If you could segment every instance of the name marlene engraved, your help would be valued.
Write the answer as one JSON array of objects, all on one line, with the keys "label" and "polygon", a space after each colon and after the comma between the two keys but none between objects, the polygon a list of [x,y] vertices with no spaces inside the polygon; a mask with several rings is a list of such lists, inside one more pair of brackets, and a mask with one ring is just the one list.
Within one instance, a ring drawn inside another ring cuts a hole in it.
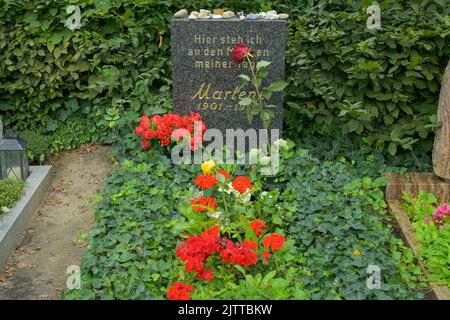
[{"label": "name marlene engraved", "polygon": [[251,97],[255,98],[257,94],[256,91],[239,91],[239,87],[237,86],[232,90],[228,91],[220,90],[216,90],[210,95],[211,83],[205,86],[205,83],[202,83],[199,89],[196,93],[191,99],[198,99],[202,100],[203,99],[207,100],[212,99],[216,100],[229,99],[235,100],[236,99],[241,99],[247,97]]}]

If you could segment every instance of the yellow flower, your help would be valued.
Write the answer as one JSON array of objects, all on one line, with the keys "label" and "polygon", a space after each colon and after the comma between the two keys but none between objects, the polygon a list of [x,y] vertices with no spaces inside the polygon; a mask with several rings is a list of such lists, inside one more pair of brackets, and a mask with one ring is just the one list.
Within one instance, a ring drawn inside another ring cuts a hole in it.
[{"label": "yellow flower", "polygon": [[358,249],[354,249],[353,252],[353,254],[358,256],[361,255],[361,251]]},{"label": "yellow flower", "polygon": [[215,168],[216,164],[214,161],[215,160],[208,160],[210,161],[203,162],[201,166],[201,168],[204,174],[209,174]]}]

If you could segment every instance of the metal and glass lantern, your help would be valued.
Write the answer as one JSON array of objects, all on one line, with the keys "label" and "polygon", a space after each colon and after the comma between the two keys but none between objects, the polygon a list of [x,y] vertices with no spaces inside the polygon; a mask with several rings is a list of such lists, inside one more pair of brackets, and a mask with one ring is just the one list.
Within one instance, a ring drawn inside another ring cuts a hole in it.
[{"label": "metal and glass lantern", "polygon": [[29,175],[29,167],[26,149],[27,142],[22,139],[15,134],[10,134],[3,137],[3,141],[0,141],[0,179],[10,178],[20,180],[20,179],[25,180]]}]

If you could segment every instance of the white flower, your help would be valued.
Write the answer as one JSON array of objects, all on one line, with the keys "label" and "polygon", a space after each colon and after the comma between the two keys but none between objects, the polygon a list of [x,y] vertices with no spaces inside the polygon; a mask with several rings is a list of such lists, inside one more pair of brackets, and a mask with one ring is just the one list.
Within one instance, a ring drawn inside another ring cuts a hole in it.
[{"label": "white flower", "polygon": [[226,194],[230,194],[232,193],[236,194],[237,191],[233,188],[232,184],[231,182],[227,184],[228,188],[228,190],[224,190],[224,192],[228,193]]},{"label": "white flower", "polygon": [[268,192],[267,191],[263,191],[261,194],[261,196],[262,198],[266,196],[267,196]]},{"label": "white flower", "polygon": [[214,212],[216,213],[212,213],[211,216],[214,218],[219,219],[222,213],[220,212]]},{"label": "white flower", "polygon": [[241,199],[244,203],[250,202],[251,196],[250,190],[248,189],[247,191],[240,195]]},{"label": "white flower", "polygon": [[274,140],[274,145],[277,147],[281,148],[286,149],[288,148],[287,141],[283,139],[279,139],[275,141]]},{"label": "white flower", "polygon": [[267,156],[265,156],[260,159],[260,164],[264,166],[266,166],[270,164],[271,162],[271,157]]}]

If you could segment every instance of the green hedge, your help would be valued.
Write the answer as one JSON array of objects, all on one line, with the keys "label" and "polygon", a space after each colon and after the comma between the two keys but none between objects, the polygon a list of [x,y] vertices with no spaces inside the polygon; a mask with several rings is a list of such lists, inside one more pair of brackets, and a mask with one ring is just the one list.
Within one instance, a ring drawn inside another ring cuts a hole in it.
[{"label": "green hedge", "polygon": [[[291,136],[331,132],[354,133],[361,136],[365,142],[394,153],[398,146],[410,149],[419,138],[424,151],[430,151],[436,121],[435,116],[440,80],[449,55],[449,17],[444,14],[446,1],[381,1],[383,30],[367,31],[365,9],[370,1],[339,0],[325,1],[165,1],[143,0],[137,1],[101,0],[97,1],[1,0],[0,17],[0,112],[7,126],[22,130],[39,128],[47,132],[54,132],[69,119],[86,118],[92,126],[92,138],[108,142],[112,140],[110,133],[126,109],[140,113],[161,112],[170,108],[171,67],[169,22],[173,12],[183,7],[190,9],[221,7],[237,10],[254,11],[274,9],[291,13],[292,18],[288,25],[287,78],[291,82],[286,98],[286,123]],[[82,29],[72,32],[63,26],[69,15],[64,11],[69,4],[79,4],[82,12]]]},{"label": "green hedge", "polygon": [[363,141],[381,151],[387,149],[390,154],[395,154],[399,146],[405,149],[420,148],[424,151],[431,151],[436,125],[436,111],[442,74],[450,56],[449,36],[450,32],[450,17],[445,14],[449,1],[380,1],[382,30],[367,30],[366,17],[362,13],[366,7],[356,4],[362,1],[345,1],[348,5],[332,5],[341,1],[328,1],[329,5],[318,6],[313,9],[308,9],[291,24],[288,57],[288,73],[291,84],[287,97],[289,110],[286,120],[292,133],[315,132],[334,134],[339,131],[344,134],[355,133],[361,136]]}]

